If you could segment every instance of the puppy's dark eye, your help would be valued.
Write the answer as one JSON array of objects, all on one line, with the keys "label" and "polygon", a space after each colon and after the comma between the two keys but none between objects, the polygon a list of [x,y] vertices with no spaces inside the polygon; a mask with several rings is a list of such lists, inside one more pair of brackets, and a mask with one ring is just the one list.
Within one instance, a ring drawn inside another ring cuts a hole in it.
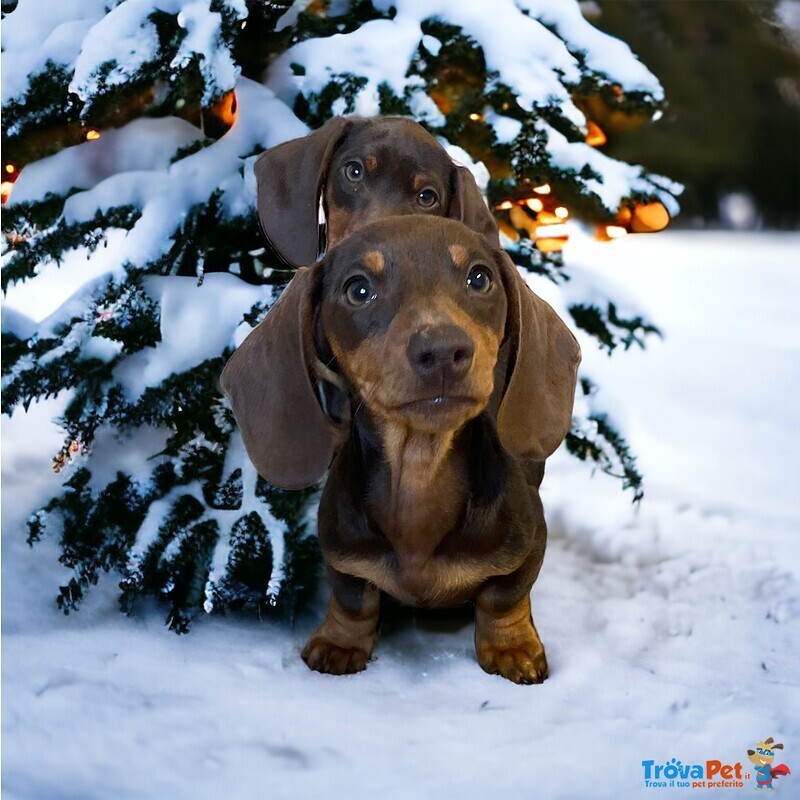
[{"label": "puppy's dark eye", "polygon": [[438,201],[438,196],[434,190],[427,188],[419,192],[417,199],[419,205],[425,208],[429,208],[435,205]]},{"label": "puppy's dark eye", "polygon": [[491,273],[486,267],[480,266],[475,266],[469,272],[466,283],[471,290],[477,293],[485,293],[489,291],[493,284]]},{"label": "puppy's dark eye", "polygon": [[351,161],[345,164],[344,171],[346,179],[353,183],[361,181],[364,176],[364,168],[360,161]]},{"label": "puppy's dark eye", "polygon": [[344,293],[347,300],[351,305],[357,306],[361,306],[375,299],[377,295],[369,280],[363,276],[355,276],[347,281],[344,287]]}]

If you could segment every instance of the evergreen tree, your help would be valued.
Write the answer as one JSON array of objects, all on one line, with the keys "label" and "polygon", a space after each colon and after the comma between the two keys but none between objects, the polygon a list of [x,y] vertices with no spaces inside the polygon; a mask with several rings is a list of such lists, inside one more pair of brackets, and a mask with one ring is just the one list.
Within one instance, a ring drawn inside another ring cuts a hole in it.
[{"label": "evergreen tree", "polygon": [[729,192],[747,192],[753,199],[765,226],[796,228],[800,220],[800,37],[792,45],[791,32],[781,20],[781,6],[790,6],[777,0],[673,0],[664,3],[645,0],[599,0],[591,22],[613,35],[624,38],[662,79],[671,104],[661,123],[651,129],[644,128],[628,133],[608,130],[608,152],[618,158],[638,162],[687,182],[687,191],[681,202],[685,221],[699,215],[708,220],[718,220],[720,199]]},{"label": "evergreen tree", "polygon": [[[4,0],[3,168],[6,172],[2,284],[8,302],[3,325],[3,412],[64,392],[63,446],[53,459],[61,490],[27,522],[31,544],[47,532],[61,538],[61,561],[74,571],[57,602],[68,613],[104,570],[121,574],[121,607],[130,612],[138,596],[152,593],[168,603],[170,628],[185,632],[193,614],[243,608],[293,614],[316,584],[318,558],[313,530],[314,492],[282,492],[260,480],[249,462],[217,382],[223,364],[292,276],[261,240],[255,207],[254,159],[262,150],[306,133],[336,114],[411,115],[436,135],[456,159],[475,169],[517,264],[564,286],[570,277],[560,254],[569,215],[599,226],[606,235],[658,229],[677,211],[673,196],[680,188],[637,167],[610,159],[597,148],[606,116],[643,123],[665,106],[661,87],[623,43],[592,28],[573,1],[500,0],[496,3],[402,0],[283,2],[248,0],[77,0],[54,7],[48,0]],[[573,454],[619,476],[640,497],[641,479],[627,445],[608,417],[594,407],[595,386],[583,375],[581,403],[566,445]],[[578,280],[570,282],[568,309],[574,322],[607,350],[643,344],[655,327]]]}]

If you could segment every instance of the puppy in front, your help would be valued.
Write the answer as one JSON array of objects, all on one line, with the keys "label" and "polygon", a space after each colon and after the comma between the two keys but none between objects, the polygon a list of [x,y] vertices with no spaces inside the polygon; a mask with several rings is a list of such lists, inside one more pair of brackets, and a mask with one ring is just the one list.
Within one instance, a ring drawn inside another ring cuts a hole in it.
[{"label": "puppy in front", "polygon": [[407,604],[442,607],[474,600],[476,653],[481,668],[518,683],[539,683],[548,675],[545,652],[531,617],[530,594],[545,555],[546,529],[538,491],[547,458],[569,430],[580,351],[575,339],[554,311],[528,288],[504,252],[461,223],[442,218],[409,216],[390,218],[364,226],[330,250],[325,260],[298,272],[263,322],[249,335],[225,367],[221,383],[232,404],[250,458],[264,479],[284,488],[299,489],[316,483],[330,469],[319,508],[318,533],[330,577],[331,595],[327,616],[301,652],[310,669],[336,674],[356,672],[365,668],[377,641],[381,590]]}]

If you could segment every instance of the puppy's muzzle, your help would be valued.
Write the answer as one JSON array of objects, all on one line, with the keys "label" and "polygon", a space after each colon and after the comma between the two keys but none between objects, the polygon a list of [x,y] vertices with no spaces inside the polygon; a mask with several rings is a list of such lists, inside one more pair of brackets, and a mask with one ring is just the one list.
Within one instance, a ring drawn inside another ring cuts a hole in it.
[{"label": "puppy's muzzle", "polygon": [[475,355],[475,344],[465,331],[454,325],[438,325],[424,328],[411,335],[407,348],[407,357],[415,374],[432,388],[440,390],[451,388],[469,373]]}]

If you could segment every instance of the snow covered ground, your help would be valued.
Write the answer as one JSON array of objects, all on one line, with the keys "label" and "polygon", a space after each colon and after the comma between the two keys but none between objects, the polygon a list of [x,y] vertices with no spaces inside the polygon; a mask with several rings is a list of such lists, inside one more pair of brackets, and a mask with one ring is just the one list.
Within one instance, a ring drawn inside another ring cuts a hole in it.
[{"label": "snow covered ground", "polygon": [[615,798],[751,795],[753,778],[740,789],[645,788],[643,761],[748,765],[746,750],[770,735],[787,746],[780,757],[795,773],[778,781],[776,796],[799,796],[800,772],[800,508],[797,489],[800,418],[799,234],[666,233],[601,245],[578,240],[566,254],[600,285],[616,285],[664,329],[665,340],[609,358],[583,341],[585,370],[603,387],[602,403],[613,412],[636,451],[646,479],[646,498],[637,510],[614,481],[590,471],[560,451],[550,462],[543,492],[551,534],[545,565],[533,593],[534,615],[548,654],[552,676],[541,686],[519,687],[482,672],[474,660],[471,624],[407,619],[381,641],[366,673],[340,678],[310,673],[298,656],[316,618],[289,627],[234,619],[199,618],[188,636],[178,637],[163,628],[163,609],[145,609],[133,620],[118,614],[113,577],[96,587],[80,612],[64,618],[51,602],[62,575],[54,542],[26,547],[22,520],[54,487],[49,460],[62,441],[50,422],[60,403],[42,403],[3,422],[3,661],[3,800],[359,797],[446,798]]}]

